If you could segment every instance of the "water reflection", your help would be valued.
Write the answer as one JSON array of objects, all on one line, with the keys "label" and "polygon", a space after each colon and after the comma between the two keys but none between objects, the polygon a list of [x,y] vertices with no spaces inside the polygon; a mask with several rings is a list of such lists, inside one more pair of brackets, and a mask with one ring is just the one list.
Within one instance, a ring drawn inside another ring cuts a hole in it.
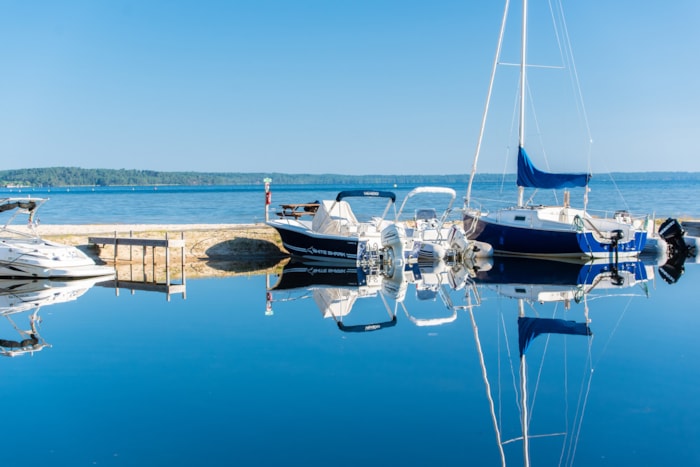
[{"label": "water reflection", "polygon": [[520,298],[535,302],[579,302],[592,293],[604,293],[639,285],[648,294],[645,283],[654,276],[653,267],[637,260],[614,263],[598,260],[585,262],[577,261],[559,261],[540,259],[497,257],[491,264],[476,271],[473,278],[477,284],[494,288],[499,294],[513,298]]},{"label": "water reflection", "polygon": [[[586,299],[587,295],[605,293],[637,286],[648,296],[646,282],[654,277],[653,267],[640,261],[612,263],[601,261],[584,262],[502,257],[489,258],[478,264],[446,263],[442,261],[426,264],[418,263],[408,264],[397,270],[339,266],[293,261],[286,264],[280,273],[267,274],[267,311],[272,314],[273,304],[293,300],[311,299],[319,309],[323,317],[333,319],[341,330],[372,331],[395,325],[399,314],[403,314],[409,321],[418,326],[439,325],[454,321],[459,310],[470,309],[481,304],[480,289],[487,288],[502,296],[536,302],[563,302],[568,310],[572,302],[578,303]],[[351,327],[345,322],[357,300],[375,299],[386,312],[389,319],[363,325],[354,323]],[[431,309],[431,314],[438,308],[448,310],[445,316],[418,317],[409,311],[406,299],[408,292],[414,295],[414,302],[440,302]]]},{"label": "water reflection", "polygon": [[[333,320],[342,332],[371,332],[395,326],[400,312],[416,326],[436,326],[456,320],[458,307],[454,305],[450,295],[471,283],[469,271],[461,265],[438,262],[429,264],[413,264],[397,269],[373,269],[362,267],[341,267],[314,263],[292,262],[285,265],[281,273],[267,276],[267,309],[270,314],[274,303],[311,298],[320,311],[322,316]],[[415,301],[433,302],[439,300],[448,311],[447,316],[418,316],[410,313],[405,300],[409,291],[415,293]],[[350,315],[357,300],[375,300],[381,311],[369,321],[353,320]]]},{"label": "water reflection", "polygon": [[[97,283],[105,281],[105,277],[90,278],[61,281],[46,279],[0,279],[0,316],[5,317],[3,329],[0,340],[0,355],[13,357],[28,353],[32,354],[50,346],[41,336],[39,331],[41,320],[39,312],[42,307],[75,300]],[[28,319],[28,329],[17,324],[22,319]],[[13,338],[4,338],[11,334]]]},{"label": "water reflection", "polygon": [[[497,344],[485,351],[481,344],[482,337],[474,309],[470,308],[469,313],[496,442],[502,466],[510,459],[516,464],[530,465],[535,457],[539,463],[573,464],[580,437],[594,373],[593,342],[589,304],[594,299],[631,294],[648,297],[647,283],[653,276],[653,268],[637,261],[619,263],[593,262],[582,263],[510,258],[496,258],[491,268],[477,272],[474,278],[482,295],[505,301],[504,307],[498,309]],[[506,324],[517,315],[517,336],[508,336],[513,327]],[[548,377],[545,372],[553,372],[557,379]],[[544,413],[543,423],[535,417]],[[517,355],[510,350],[517,345]],[[513,414],[508,412],[511,407],[515,409]],[[504,379],[513,385],[504,384]]]},{"label": "water reflection", "polygon": [[[654,267],[637,261],[615,263],[599,262],[570,262],[497,257],[477,267],[443,264],[412,264],[390,275],[358,268],[336,268],[300,263],[289,263],[279,275],[269,276],[267,291],[268,311],[287,300],[310,299],[325,318],[333,320],[341,331],[370,332],[393,328],[401,321],[416,326],[449,326],[461,317],[469,319],[485,394],[484,405],[488,407],[495,441],[502,464],[573,464],[581,437],[585,434],[583,421],[593,387],[592,380],[597,360],[594,356],[595,324],[591,317],[591,309],[602,309],[593,303],[612,297],[649,297],[649,281],[654,278]],[[352,310],[361,300],[373,303],[374,319],[365,321],[354,318]]]},{"label": "water reflection", "polygon": [[[399,301],[403,292],[401,283],[386,275],[359,267],[328,266],[295,262],[289,262],[283,269],[276,282],[268,289],[267,300],[267,309],[271,311],[273,302],[310,298],[320,310],[323,317],[333,319],[340,330],[350,332],[361,332],[374,331],[396,325],[396,310],[389,305],[388,300]],[[357,300],[373,299],[377,297],[381,299],[388,318],[365,324],[348,324],[344,321],[350,313]]]},{"label": "water reflection", "polygon": [[[98,285],[65,306],[42,309],[43,327],[36,330],[54,347],[31,358],[5,359],[2,388],[7,400],[5,417],[9,420],[39,420],[51,430],[38,430],[29,438],[23,431],[9,430],[3,465],[22,465],[30,451],[36,465],[114,464],[137,465],[197,465],[206,451],[209,463],[252,465],[386,465],[386,435],[392,434],[391,461],[404,465],[519,465],[529,456],[533,465],[608,464],[697,465],[697,376],[692,363],[699,359],[696,334],[700,320],[693,307],[697,268],[690,268],[673,287],[634,265],[610,267],[498,259],[471,270],[440,263],[402,269],[400,276],[388,277],[314,265],[289,265],[278,275],[242,275],[188,281],[187,299],[167,302],[159,293],[120,293]],[[328,310],[317,305],[312,291],[340,288],[352,307]],[[338,444],[307,436],[322,427],[324,433],[339,433],[350,448],[338,452]],[[19,329],[31,331],[28,312],[11,315]],[[27,338],[10,326],[0,337],[19,342]],[[336,320],[355,327],[363,332],[341,332]],[[395,325],[373,329],[371,325],[395,320]]]}]

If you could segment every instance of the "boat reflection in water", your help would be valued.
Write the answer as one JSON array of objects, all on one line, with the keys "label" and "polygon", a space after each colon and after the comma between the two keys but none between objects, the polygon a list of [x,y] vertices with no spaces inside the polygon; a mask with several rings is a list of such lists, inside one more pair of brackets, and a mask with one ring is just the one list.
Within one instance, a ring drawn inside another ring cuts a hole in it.
[{"label": "boat reflection in water", "polygon": [[[311,298],[325,318],[334,319],[340,330],[348,332],[366,332],[395,327],[402,309],[407,322],[416,326],[436,326],[454,322],[461,315],[467,315],[471,325],[499,456],[502,464],[573,464],[583,428],[583,420],[592,386],[592,377],[599,358],[594,358],[593,331],[589,307],[598,299],[627,300],[636,297],[648,298],[648,281],[653,278],[654,268],[636,260],[612,263],[598,261],[581,262],[499,257],[495,256],[479,266],[460,267],[442,262],[408,265],[390,275],[385,272],[354,268],[323,267],[316,264],[289,263],[274,284],[267,287],[268,310],[272,310],[272,304],[294,299]],[[373,311],[385,310],[383,317],[364,324],[350,323],[351,309],[358,300],[372,297],[381,303]],[[419,318],[408,312],[418,301],[435,302],[434,310],[447,310],[447,315]],[[606,348],[605,336],[615,333],[601,325],[598,345]],[[599,323],[611,322],[608,314]]]},{"label": "boat reflection in water", "polygon": [[[461,288],[470,281],[468,270],[460,265],[448,265],[441,261],[424,264],[416,263],[397,268],[340,267],[315,263],[289,262],[275,281],[268,275],[267,308],[271,313],[272,304],[292,300],[311,298],[321,312],[322,316],[334,320],[342,332],[368,332],[392,327],[397,324],[397,316],[400,311],[416,326],[434,326],[448,323],[456,320],[458,308],[452,305],[451,292]],[[417,317],[410,314],[404,299],[414,287],[417,300],[432,301],[440,300],[448,310],[448,316]],[[380,317],[364,323],[352,320],[349,316],[355,304],[359,299],[375,299],[381,308]]]},{"label": "boat reflection in water", "polygon": [[[40,320],[39,311],[42,307],[75,300],[97,283],[109,279],[107,276],[91,278],[60,281],[47,279],[0,279],[0,316],[5,318],[3,327],[0,336],[0,355],[12,357],[28,353],[32,354],[50,345],[39,335]],[[20,327],[17,323],[21,315],[25,315],[29,322],[29,329]],[[6,339],[7,333],[15,333],[12,339]]]},{"label": "boat reflection in water", "polygon": [[[593,334],[589,306],[593,299],[615,296],[648,296],[647,281],[652,278],[653,268],[638,261],[614,263],[597,262],[579,263],[517,258],[494,257],[491,269],[477,272],[474,278],[483,306],[468,308],[499,453],[503,466],[508,458],[516,464],[530,465],[531,461],[543,465],[558,464],[571,465],[574,461],[595,365],[592,355]],[[488,346],[489,352],[482,351],[481,338],[496,339],[496,344]],[[485,336],[480,335],[479,327],[498,330]],[[497,376],[499,385],[490,380],[489,370]],[[513,332],[513,320],[517,316],[517,333]],[[543,413],[546,426],[536,416]],[[534,377],[533,385],[528,386],[528,377]],[[496,306],[486,305],[487,301],[494,300]],[[509,351],[516,346],[519,350],[516,354]],[[551,432],[551,423],[556,424],[555,432]],[[506,379],[513,384],[501,384]]]}]

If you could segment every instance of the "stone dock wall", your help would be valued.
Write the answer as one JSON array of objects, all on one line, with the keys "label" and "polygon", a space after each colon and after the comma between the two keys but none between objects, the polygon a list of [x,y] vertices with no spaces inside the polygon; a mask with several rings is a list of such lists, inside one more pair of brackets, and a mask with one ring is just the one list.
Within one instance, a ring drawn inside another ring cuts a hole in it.
[{"label": "stone dock wall", "polygon": [[276,231],[265,224],[217,224],[121,225],[40,225],[37,231],[44,239],[78,247],[99,262],[115,265],[123,278],[123,269],[128,269],[130,274],[164,275],[166,247],[118,246],[116,262],[114,262],[114,245],[89,244],[89,237],[127,237],[162,240],[168,238],[172,240],[184,239],[184,248],[169,248],[170,273],[179,271],[184,251],[185,272],[188,278],[261,273],[269,273],[278,269],[289,259]]}]

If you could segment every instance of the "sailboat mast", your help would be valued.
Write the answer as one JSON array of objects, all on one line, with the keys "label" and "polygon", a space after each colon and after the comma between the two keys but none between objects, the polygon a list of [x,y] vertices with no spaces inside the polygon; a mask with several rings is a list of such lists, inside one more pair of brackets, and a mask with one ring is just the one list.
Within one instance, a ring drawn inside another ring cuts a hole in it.
[{"label": "sailboat mast", "polygon": [[[527,0],[523,0],[522,9],[521,53],[520,72],[520,107],[518,140],[518,150],[524,147],[524,133],[525,111],[526,77],[526,62],[527,40]],[[518,205],[519,207],[523,206],[524,192],[524,187],[518,186]]]},{"label": "sailboat mast", "polygon": [[526,63],[527,41],[527,0],[523,0],[521,44],[520,82],[520,104],[519,127],[519,142],[518,140],[519,147],[524,147],[524,132],[525,110]]}]

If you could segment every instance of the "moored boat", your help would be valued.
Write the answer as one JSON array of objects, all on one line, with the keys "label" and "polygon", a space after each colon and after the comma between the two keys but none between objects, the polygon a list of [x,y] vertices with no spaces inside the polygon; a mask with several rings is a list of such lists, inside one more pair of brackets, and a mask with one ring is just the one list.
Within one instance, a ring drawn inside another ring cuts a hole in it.
[{"label": "moored boat", "polygon": [[[113,268],[96,264],[94,260],[76,247],[46,240],[39,236],[35,217],[37,209],[49,199],[43,198],[5,198],[0,200],[0,213],[5,212],[11,216],[0,230],[0,276],[5,277],[68,278],[73,278],[107,276],[115,274]],[[12,227],[11,223],[20,214],[28,215],[27,227],[21,228]]]},{"label": "moored boat", "polygon": [[[277,214],[278,218],[267,221],[267,225],[271,226],[279,233],[284,247],[292,257],[305,261],[315,261],[336,264],[346,264],[353,265],[403,262],[403,243],[405,235],[402,228],[393,221],[387,219],[388,212],[395,204],[396,196],[393,192],[376,190],[348,190],[339,192],[335,199],[303,204],[284,204]],[[349,202],[350,198],[385,198],[387,202],[382,214],[365,220],[359,220]]]},{"label": "moored boat", "polygon": [[[450,187],[420,186],[410,191],[403,200],[397,214],[396,222],[401,225],[405,233],[405,244],[404,249],[407,262],[417,261],[424,263],[466,261],[472,259],[474,243],[467,240],[460,222],[450,218],[456,196],[456,191]],[[412,208],[412,216],[408,218],[408,213]]]},{"label": "moored boat", "polygon": [[[501,53],[508,10],[508,2],[505,8],[497,50],[491,75],[491,80],[466,198],[463,218],[465,234],[469,239],[487,244],[492,247],[481,251],[497,254],[570,258],[603,258],[613,261],[620,257],[636,257],[644,250],[647,236],[648,217],[635,218],[626,211],[618,211],[612,216],[594,217],[587,210],[589,183],[591,175],[585,172],[573,173],[553,173],[540,170],[533,163],[525,149],[525,135],[526,95],[532,93],[531,84],[526,79],[526,71],[533,65],[527,62],[527,1],[523,1],[522,9],[518,114],[517,173],[518,200],[515,206],[491,212],[472,206],[471,192],[481,148],[497,68],[501,63]],[[564,190],[564,202],[560,205],[542,206],[523,201],[525,188],[533,189]],[[582,188],[584,195],[583,209],[573,208],[569,202],[569,188]],[[573,58],[567,38],[563,52],[567,63],[573,64]],[[569,66],[574,83],[578,83],[575,66]],[[558,11],[552,17],[563,17],[563,12]],[[583,108],[582,103],[577,101],[576,108]]]}]

